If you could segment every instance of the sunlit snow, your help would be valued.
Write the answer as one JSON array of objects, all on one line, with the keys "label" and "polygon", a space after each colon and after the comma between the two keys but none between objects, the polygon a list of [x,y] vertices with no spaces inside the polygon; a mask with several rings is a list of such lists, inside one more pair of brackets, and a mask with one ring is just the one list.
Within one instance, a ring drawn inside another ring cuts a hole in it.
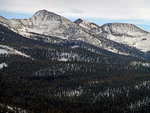
[{"label": "sunlit snow", "polygon": [[13,54],[20,55],[26,57],[31,57],[23,53],[12,48],[8,46],[4,45],[0,45],[0,54]]},{"label": "sunlit snow", "polygon": [[7,64],[5,63],[1,63],[0,65],[0,69],[5,68],[3,67],[7,67]]}]

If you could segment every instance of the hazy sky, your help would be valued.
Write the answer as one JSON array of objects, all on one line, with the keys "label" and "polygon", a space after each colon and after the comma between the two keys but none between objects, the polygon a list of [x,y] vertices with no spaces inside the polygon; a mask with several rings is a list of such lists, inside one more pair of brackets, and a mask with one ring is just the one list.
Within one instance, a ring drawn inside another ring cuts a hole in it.
[{"label": "hazy sky", "polygon": [[150,27],[150,0],[0,0],[0,15],[5,16],[11,18],[13,18],[13,14],[15,19],[16,18],[18,17],[16,15],[20,16],[18,18],[22,16],[23,18],[28,17],[35,13],[37,11],[43,9],[45,9],[49,11],[54,12],[63,16],[67,17],[72,20],[80,17],[81,18],[87,19],[90,21],[94,20],[93,21],[97,20],[99,24],[103,21],[107,23],[107,21],[110,22],[128,22],[139,25],[146,26]]}]

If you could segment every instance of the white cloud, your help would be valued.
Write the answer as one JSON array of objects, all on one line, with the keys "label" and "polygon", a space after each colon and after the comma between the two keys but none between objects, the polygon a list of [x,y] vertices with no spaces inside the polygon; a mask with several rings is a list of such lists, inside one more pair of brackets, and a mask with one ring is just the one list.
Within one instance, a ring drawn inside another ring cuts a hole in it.
[{"label": "white cloud", "polygon": [[64,16],[75,17],[89,17],[104,18],[123,19],[140,19],[149,20],[150,16],[149,14],[150,10],[150,0],[0,0],[0,10],[25,13],[35,13],[37,10],[44,9],[60,14]]}]

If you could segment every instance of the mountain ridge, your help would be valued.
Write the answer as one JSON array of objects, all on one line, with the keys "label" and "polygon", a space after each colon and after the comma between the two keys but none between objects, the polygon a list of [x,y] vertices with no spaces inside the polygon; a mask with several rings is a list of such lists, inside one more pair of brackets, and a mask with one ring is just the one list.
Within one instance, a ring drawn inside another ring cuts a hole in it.
[{"label": "mountain ridge", "polygon": [[[129,53],[129,49],[125,50],[123,49],[124,47],[120,45],[119,44],[119,43],[124,44],[131,47],[132,48],[136,48],[133,46],[131,46],[132,44],[125,43],[117,41],[111,38],[111,37],[115,35],[111,33],[114,27],[111,28],[110,26],[112,25],[113,26],[114,24],[106,24],[102,26],[99,26],[93,23],[90,23],[84,20],[80,19],[78,19],[78,22],[72,22],[69,20],[61,16],[54,13],[50,12],[46,10],[38,10],[31,18],[27,19],[6,19],[4,18],[0,19],[1,24],[8,28],[9,29],[21,35],[32,39],[37,40],[37,38],[33,38],[35,33],[43,35],[51,36],[55,37],[59,37],[60,39],[79,41],[81,41],[92,45],[118,54],[131,55],[129,54],[133,53],[131,48]],[[78,24],[83,23],[88,26],[89,29],[88,29]],[[122,32],[116,35],[122,36]],[[44,37],[41,37],[42,40],[45,40]],[[148,50],[143,51],[146,52],[150,49],[148,48]],[[136,54],[132,56],[137,56]],[[121,24],[117,23],[120,25],[123,25]],[[139,48],[136,49],[140,50]],[[120,38],[119,36],[118,40]]]},{"label": "mountain ridge", "polygon": [[[105,25],[100,26],[96,29],[92,30],[92,28],[88,28],[89,29],[97,35],[101,37],[104,37],[108,39],[116,42],[119,43],[125,44],[138,49],[143,52],[147,52],[150,51],[150,44],[148,43],[150,40],[150,33],[148,31],[142,30],[142,29],[138,27],[133,24],[125,23],[106,23],[108,24],[103,24]],[[87,28],[87,27],[86,25],[85,27],[82,20],[81,22],[82,18],[78,23],[76,22],[77,20],[75,22],[82,27]]]}]

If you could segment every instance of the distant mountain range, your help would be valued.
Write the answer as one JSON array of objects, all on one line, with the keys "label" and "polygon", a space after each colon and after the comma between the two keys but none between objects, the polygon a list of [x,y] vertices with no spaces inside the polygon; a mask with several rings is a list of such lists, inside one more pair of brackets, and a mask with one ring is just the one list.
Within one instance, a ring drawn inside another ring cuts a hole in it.
[{"label": "distant mountain range", "polygon": [[[6,27],[16,33],[23,36],[33,40],[41,40],[47,43],[52,43],[51,38],[48,38],[48,36],[55,37],[53,43],[59,43],[61,40],[71,42],[77,42],[89,44],[89,46],[91,46],[98,49],[103,49],[103,50],[117,54],[128,56],[145,59],[149,59],[150,55],[149,56],[150,46],[149,42],[150,40],[150,33],[141,29],[136,26],[131,24],[119,23],[109,23],[102,26],[99,26],[93,23],[90,23],[84,20],[80,19],[78,19],[74,22],[72,22],[65,18],[61,16],[51,12],[45,10],[41,10],[37,12],[30,18],[28,19],[7,19],[3,17],[0,17],[0,23],[1,25]],[[73,46],[77,46],[83,48],[80,45],[76,44]],[[101,53],[100,51],[94,50],[98,52],[96,53]]]}]

